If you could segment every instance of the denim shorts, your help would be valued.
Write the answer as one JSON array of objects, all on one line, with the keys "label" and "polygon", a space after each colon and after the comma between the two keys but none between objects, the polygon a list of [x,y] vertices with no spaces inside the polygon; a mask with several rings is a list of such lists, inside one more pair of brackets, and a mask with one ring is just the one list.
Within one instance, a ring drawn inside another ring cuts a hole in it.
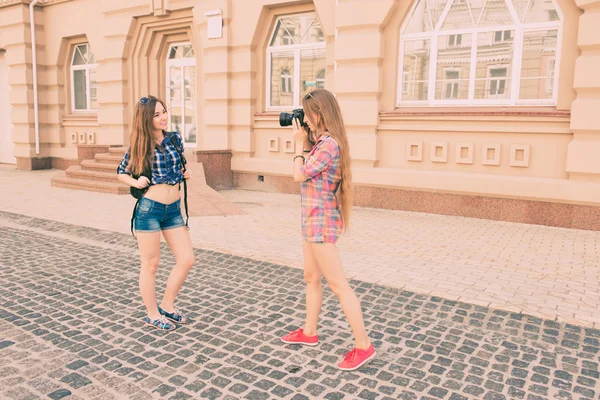
[{"label": "denim shorts", "polygon": [[181,212],[181,199],[175,202],[167,205],[144,197],[140,199],[136,212],[134,224],[136,232],[154,232],[181,227],[185,225]]}]

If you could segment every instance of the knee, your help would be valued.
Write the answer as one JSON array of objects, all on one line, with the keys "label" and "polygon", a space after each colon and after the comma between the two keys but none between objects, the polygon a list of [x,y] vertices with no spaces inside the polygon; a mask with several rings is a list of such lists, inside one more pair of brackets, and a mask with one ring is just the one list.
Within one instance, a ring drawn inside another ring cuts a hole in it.
[{"label": "knee", "polygon": [[342,280],[340,281],[333,281],[329,282],[328,280],[328,285],[332,292],[338,297],[339,297],[347,290],[351,288],[346,280]]},{"label": "knee", "polygon": [[177,259],[177,264],[182,267],[189,269],[192,267],[195,261],[195,257],[193,253],[190,254],[185,256],[183,256]]},{"label": "knee", "polygon": [[316,286],[320,286],[321,284],[321,274],[311,271],[304,271],[304,279],[307,285]]},{"label": "knee", "polygon": [[159,263],[159,258],[148,258],[146,259],[142,259],[141,266],[143,270],[150,272],[154,274],[157,272]]}]

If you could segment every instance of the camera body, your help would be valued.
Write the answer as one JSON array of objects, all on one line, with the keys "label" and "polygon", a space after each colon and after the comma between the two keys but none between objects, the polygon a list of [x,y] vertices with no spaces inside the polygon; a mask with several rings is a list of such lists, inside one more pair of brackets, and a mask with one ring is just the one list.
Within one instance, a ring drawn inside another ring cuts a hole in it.
[{"label": "camera body", "polygon": [[297,118],[299,121],[301,126],[307,128],[308,126],[304,121],[304,110],[300,108],[292,110],[292,113],[280,113],[279,122],[281,127],[287,126],[291,126],[293,123],[293,118]]}]

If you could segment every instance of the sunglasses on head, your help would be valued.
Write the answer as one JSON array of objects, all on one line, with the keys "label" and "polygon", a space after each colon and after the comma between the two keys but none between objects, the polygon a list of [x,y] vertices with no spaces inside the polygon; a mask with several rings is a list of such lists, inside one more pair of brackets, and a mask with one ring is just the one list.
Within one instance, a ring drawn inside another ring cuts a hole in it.
[{"label": "sunglasses on head", "polygon": [[317,108],[320,112],[321,108],[319,102],[315,99],[311,92],[309,92],[305,97],[305,99],[312,98],[315,103],[317,107]]}]

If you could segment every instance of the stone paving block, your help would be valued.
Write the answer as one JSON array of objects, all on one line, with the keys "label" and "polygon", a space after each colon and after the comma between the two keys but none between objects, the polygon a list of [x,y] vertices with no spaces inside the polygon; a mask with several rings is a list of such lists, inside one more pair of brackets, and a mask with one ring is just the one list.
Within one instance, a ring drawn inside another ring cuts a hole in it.
[{"label": "stone paving block", "polygon": [[23,387],[17,387],[16,388],[17,384],[9,386],[4,386],[2,387],[4,391],[4,395],[7,399],[22,400],[30,400],[39,398],[35,394],[28,390]]},{"label": "stone paving block", "polygon": [[55,391],[49,394],[48,393],[48,398],[49,398],[53,400],[59,400],[63,398],[71,396],[72,392],[70,390],[66,389],[59,389]]},{"label": "stone paving block", "polygon": [[0,341],[0,349],[4,349],[9,347],[15,344],[15,342],[6,340],[2,341]]}]

